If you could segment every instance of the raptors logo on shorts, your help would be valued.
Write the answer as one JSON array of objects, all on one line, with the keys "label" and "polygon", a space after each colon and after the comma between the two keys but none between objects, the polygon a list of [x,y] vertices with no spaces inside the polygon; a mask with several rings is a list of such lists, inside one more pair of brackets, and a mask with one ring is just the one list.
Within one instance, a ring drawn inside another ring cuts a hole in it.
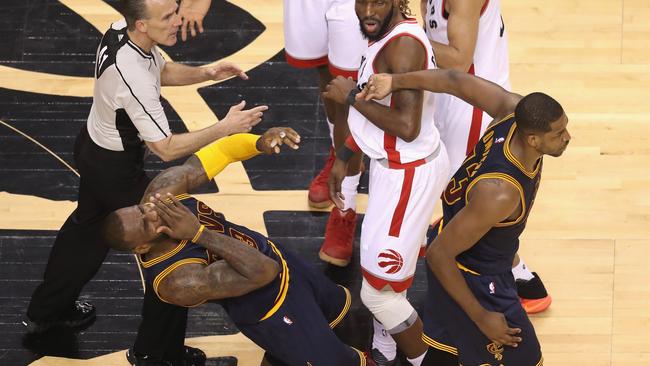
[{"label": "raptors logo on shorts", "polygon": [[393,274],[399,272],[403,265],[403,259],[401,255],[396,251],[391,249],[387,249],[378,254],[378,263],[379,267],[383,269],[387,274]]}]

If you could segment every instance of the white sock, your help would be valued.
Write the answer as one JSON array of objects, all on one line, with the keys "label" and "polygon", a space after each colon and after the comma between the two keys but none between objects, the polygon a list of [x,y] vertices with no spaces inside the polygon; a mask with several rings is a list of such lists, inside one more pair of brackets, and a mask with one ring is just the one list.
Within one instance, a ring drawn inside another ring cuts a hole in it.
[{"label": "white sock", "polygon": [[421,355],[413,359],[407,358],[407,361],[411,364],[415,366],[420,366],[422,363],[425,357],[427,352],[426,351]]},{"label": "white sock", "polygon": [[516,281],[518,279],[528,281],[534,278],[533,274],[525,263],[521,257],[519,263],[517,266],[516,266],[512,268],[512,273]]},{"label": "white sock", "polygon": [[333,138],[334,130],[334,124],[330,122],[330,121],[326,116],[326,120],[328,125],[330,138],[331,138],[332,146],[334,146],[334,136]]},{"label": "white sock", "polygon": [[373,335],[372,348],[377,349],[390,361],[394,360],[396,357],[397,349],[396,343],[390,334],[386,330],[382,324],[373,317],[373,325],[374,331]]},{"label": "white sock", "polygon": [[346,176],[343,180],[341,186],[341,192],[345,198],[344,201],[344,210],[351,209],[356,211],[356,204],[357,188],[359,184],[361,173],[353,176]]}]

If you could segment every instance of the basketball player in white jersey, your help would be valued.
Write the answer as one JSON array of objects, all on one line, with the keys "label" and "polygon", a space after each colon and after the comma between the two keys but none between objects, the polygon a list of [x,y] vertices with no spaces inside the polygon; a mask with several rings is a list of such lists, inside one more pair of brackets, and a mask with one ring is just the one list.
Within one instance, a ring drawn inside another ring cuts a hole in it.
[{"label": "basketball player in white jersey", "polygon": [[[366,46],[366,42],[359,31],[359,22],[354,12],[354,0],[283,0],[285,51],[286,60],[292,66],[298,68],[313,68],[318,70],[320,92],[333,77],[340,76],[356,78],[362,52]],[[354,158],[349,165],[348,175],[341,184],[346,197],[343,208],[333,207],[328,221],[324,242],[319,253],[320,259],[338,266],[346,266],[351,259],[357,218],[356,211],[356,193],[360,178],[360,156]],[[332,205],[327,184],[330,170],[334,161],[334,147],[340,146],[349,134],[347,127],[347,109],[328,101],[324,100],[326,115],[332,143],[327,161],[322,169],[309,185],[308,198],[308,205],[315,208],[327,208]],[[181,39],[186,40],[188,31],[193,37],[203,32],[202,22],[209,9],[212,0],[182,0],[179,10],[183,23],[181,29]]]},{"label": "basketball player in white jersey", "polygon": [[[449,172],[448,158],[433,120],[434,107],[433,93],[410,90],[399,91],[378,102],[355,101],[354,96],[374,73],[391,71],[395,73],[436,68],[433,52],[424,32],[415,19],[406,17],[409,12],[407,0],[356,0],[355,8],[363,33],[368,40],[368,47],[363,55],[357,83],[350,79],[338,77],[329,84],[323,96],[338,103],[351,105],[348,120],[351,135],[337,151],[336,160],[330,174],[330,195],[339,208],[343,205],[341,185],[350,157],[360,150],[370,158],[369,198],[361,234],[361,264],[363,276],[360,298],[394,340],[412,365],[420,365],[427,347],[421,342],[422,323],[415,310],[406,298],[406,291],[412,283],[419,252],[435,205],[446,183]],[[381,337],[376,323],[373,349]],[[395,357],[394,353],[385,359],[392,361]]]},{"label": "basketball player in white jersey", "polygon": [[[446,69],[454,69],[475,75],[497,84],[506,90],[510,90],[507,34],[500,7],[500,0],[421,0],[421,7],[426,32],[435,54],[438,67]],[[438,94],[436,98],[435,121],[448,152],[451,166],[450,174],[453,175],[474,147],[492,119],[487,113],[449,94]],[[552,301],[539,277],[528,268],[524,262],[517,256],[513,265],[513,270],[524,309],[529,313],[536,313],[546,310]]]}]

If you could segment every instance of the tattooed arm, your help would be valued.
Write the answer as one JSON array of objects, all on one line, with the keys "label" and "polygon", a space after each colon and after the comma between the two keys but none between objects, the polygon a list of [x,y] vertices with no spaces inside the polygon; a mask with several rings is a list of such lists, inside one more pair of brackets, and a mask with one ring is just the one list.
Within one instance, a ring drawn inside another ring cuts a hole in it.
[{"label": "tattooed arm", "polygon": [[[163,279],[157,289],[159,296],[166,301],[180,306],[191,306],[209,300],[240,296],[266,285],[272,281],[278,275],[280,268],[279,264],[256,249],[234,238],[209,230],[203,230],[196,243],[204,247],[210,252],[224,259],[207,266],[196,264],[187,264],[178,267]],[[162,226],[157,230],[175,239],[192,239],[197,232],[200,226],[198,219],[181,203],[174,196],[168,195],[165,200],[160,194],[152,202],[155,206],[157,212],[168,226]]]},{"label": "tattooed arm", "polygon": [[520,195],[518,189],[512,184],[501,179],[486,178],[479,181],[473,186],[469,192],[466,206],[457,213],[443,229],[429,247],[426,256],[428,266],[448,293],[477,325],[482,332],[490,339],[501,344],[515,346],[522,339],[516,336],[521,330],[509,328],[503,314],[489,311],[482,306],[469,288],[456,264],[456,257],[473,246],[493,227],[500,222],[517,215],[520,210]]},{"label": "tattooed arm", "polygon": [[[196,155],[191,155],[183,165],[171,167],[165,170],[159,174],[151,181],[144,194],[141,202],[147,202],[151,196],[157,193],[171,193],[175,194],[188,193],[205,184],[211,180],[206,173],[202,163]],[[285,127],[275,127],[268,130],[256,140],[255,145],[257,151],[271,154],[280,152],[280,146],[285,144],[293,149],[297,149],[300,141],[300,137],[293,129]],[[237,161],[242,160],[230,156],[230,161]]]}]

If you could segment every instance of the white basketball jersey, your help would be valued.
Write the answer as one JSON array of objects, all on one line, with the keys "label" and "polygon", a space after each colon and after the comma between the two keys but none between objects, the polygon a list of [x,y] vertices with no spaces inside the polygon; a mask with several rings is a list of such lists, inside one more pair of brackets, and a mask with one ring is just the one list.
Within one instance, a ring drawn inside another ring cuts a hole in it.
[{"label": "white basketball jersey", "polygon": [[[372,159],[387,159],[391,162],[401,164],[409,163],[429,156],[437,149],[440,142],[439,134],[433,120],[434,110],[434,94],[426,91],[424,93],[420,133],[414,141],[407,142],[380,129],[367,119],[355,109],[351,107],[348,119],[350,132],[361,150]],[[378,41],[370,42],[363,56],[358,76],[358,84],[360,88],[367,83],[371,75],[375,73],[374,63],[383,48],[390,42],[400,37],[405,36],[414,38],[421,42],[426,52],[425,59],[426,69],[436,69],[432,48],[425,33],[416,20],[409,18],[397,24],[385,35]],[[391,94],[377,103],[387,106],[391,105]]]},{"label": "white basketball jersey", "polygon": [[[479,23],[477,40],[474,53],[473,63],[469,71],[474,74],[497,84],[510,91],[507,36],[500,8],[500,0],[485,0],[485,4],[481,12]],[[444,10],[446,0],[427,0],[427,10],[425,27],[428,38],[433,41],[449,45],[447,33],[447,21],[449,14]]]}]

